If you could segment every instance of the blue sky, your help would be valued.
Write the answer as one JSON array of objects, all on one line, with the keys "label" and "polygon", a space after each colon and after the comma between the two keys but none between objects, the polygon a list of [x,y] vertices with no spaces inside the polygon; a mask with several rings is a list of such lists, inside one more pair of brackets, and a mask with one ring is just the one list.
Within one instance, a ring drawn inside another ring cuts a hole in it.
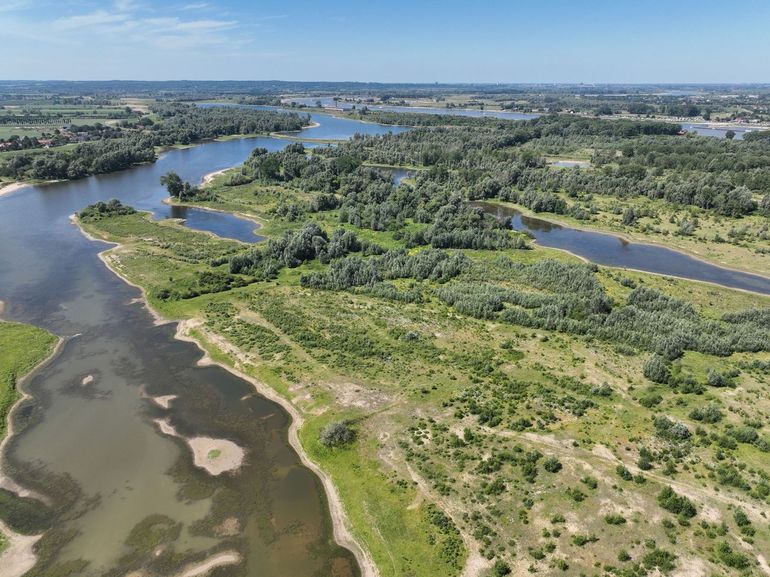
[{"label": "blue sky", "polygon": [[455,1],[389,0],[370,4],[364,0],[290,1],[268,0],[193,0],[167,1],[121,0],[0,0],[0,26],[4,47],[0,56],[0,79],[252,79],[441,82],[770,82],[770,2],[766,0],[623,0]]}]

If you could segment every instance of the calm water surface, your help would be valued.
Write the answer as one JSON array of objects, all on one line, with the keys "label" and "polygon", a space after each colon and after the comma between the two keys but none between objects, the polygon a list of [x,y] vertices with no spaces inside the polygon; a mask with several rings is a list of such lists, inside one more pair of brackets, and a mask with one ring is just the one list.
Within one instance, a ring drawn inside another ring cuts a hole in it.
[{"label": "calm water surface", "polygon": [[514,230],[529,232],[541,246],[563,249],[601,265],[627,268],[677,277],[709,282],[728,287],[742,289],[770,295],[770,278],[732,270],[720,267],[665,247],[640,243],[633,243],[614,235],[566,227],[537,218],[524,215],[516,209],[491,203],[478,202],[473,204],[483,207],[490,214],[507,219]]}]

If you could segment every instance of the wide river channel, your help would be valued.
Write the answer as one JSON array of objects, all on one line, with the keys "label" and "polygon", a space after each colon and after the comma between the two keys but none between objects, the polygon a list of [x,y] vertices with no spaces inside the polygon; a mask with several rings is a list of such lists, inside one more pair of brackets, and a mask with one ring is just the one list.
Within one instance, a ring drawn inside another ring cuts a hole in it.
[{"label": "wide river channel", "polygon": [[[287,441],[289,417],[278,405],[256,394],[252,385],[217,367],[196,367],[201,353],[194,345],[174,340],[175,325],[157,326],[138,299],[140,292],[114,276],[96,256],[109,245],[87,240],[68,218],[90,203],[115,198],[163,218],[184,218],[188,226],[244,241],[258,241],[253,222],[222,213],[170,207],[161,201],[168,195],[158,182],[161,175],[172,170],[194,183],[208,173],[242,163],[256,146],[278,151],[291,141],[274,138],[250,138],[215,142],[167,152],[155,163],[108,175],[27,188],[0,198],[0,299],[6,303],[4,318],[35,324],[67,338],[59,355],[24,386],[33,399],[24,402],[12,419],[16,433],[6,446],[3,470],[14,482],[48,497],[55,512],[45,548],[56,563],[73,563],[79,576],[122,575],[149,554],[159,558],[154,567],[175,576],[183,565],[225,550],[237,551],[245,562],[217,574],[273,577],[330,575],[355,576],[359,571],[352,554],[334,543],[327,501],[319,479],[303,465]],[[229,439],[246,450],[245,465],[237,473],[212,476],[193,465],[191,452],[184,440],[161,433],[155,419],[166,419],[182,436]],[[349,138],[356,132],[373,134],[404,130],[314,114],[318,126],[301,132],[310,139]],[[166,410],[147,397],[177,396]],[[0,500],[0,518],[10,514]],[[164,534],[164,543],[156,546],[156,534]]]},{"label": "wide river channel", "polygon": [[[166,153],[155,163],[112,174],[30,188],[0,197],[0,299],[6,303],[4,318],[38,325],[66,338],[60,353],[24,386],[30,396],[13,415],[14,435],[4,450],[5,487],[14,482],[43,496],[49,502],[49,529],[40,545],[49,575],[68,564],[78,576],[122,575],[146,564],[162,575],[177,575],[189,564],[234,550],[243,562],[218,569],[217,575],[274,577],[355,576],[360,572],[351,552],[335,544],[325,494],[318,478],[303,466],[286,439],[290,418],[281,407],[257,394],[251,384],[217,367],[197,367],[201,352],[192,344],[174,340],[175,325],[157,325],[139,300],[140,291],[119,280],[96,256],[109,245],[87,240],[70,221],[68,217],[92,202],[114,198],[163,218],[184,218],[187,226],[247,242],[259,241],[252,222],[219,212],[169,207],[161,201],[168,195],[158,182],[161,175],[172,170],[194,183],[208,173],[242,163],[256,146],[278,151],[291,141],[274,138],[248,138],[202,144]],[[549,246],[548,238],[558,239],[558,245],[600,263],[694,278],[770,294],[770,280],[719,268],[663,248],[625,244],[609,235],[578,236],[510,213],[515,223],[532,231],[540,243]],[[245,464],[237,472],[213,476],[195,466],[186,441],[161,432],[157,420],[164,420],[182,436],[227,439],[246,450]],[[301,131],[300,138],[345,139],[356,133],[379,134],[405,130],[314,113],[318,126]],[[1,488],[0,518],[11,514],[7,491]],[[175,396],[167,408],[149,398]]]}]

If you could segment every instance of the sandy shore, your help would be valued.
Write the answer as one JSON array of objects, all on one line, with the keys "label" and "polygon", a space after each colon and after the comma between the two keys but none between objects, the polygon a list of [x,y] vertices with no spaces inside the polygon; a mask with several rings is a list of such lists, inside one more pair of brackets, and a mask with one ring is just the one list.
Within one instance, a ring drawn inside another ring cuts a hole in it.
[{"label": "sandy shore", "polygon": [[32,186],[26,183],[13,182],[2,186],[0,186],[0,197],[13,193],[30,186]]},{"label": "sandy shore", "polygon": [[0,520],[0,531],[8,540],[7,547],[0,557],[0,577],[21,577],[35,565],[36,561],[36,557],[33,550],[34,546],[43,535],[26,536],[14,532]]},{"label": "sandy shore", "polygon": [[143,287],[131,281],[118,271],[117,265],[118,255],[113,253],[109,254],[113,250],[122,248],[120,244],[95,237],[89,233],[81,226],[74,214],[70,216],[70,222],[77,227],[80,232],[89,240],[96,242],[102,242],[113,246],[100,252],[98,255],[99,259],[117,276],[127,284],[140,290],[142,296],[141,301],[146,309],[153,317],[155,326],[167,324],[173,322],[164,318],[149,306],[149,302],[147,298],[146,291]]},{"label": "sandy shore", "polygon": [[[32,568],[36,562],[36,558],[33,548],[42,535],[24,535],[16,533],[0,521],[0,531],[9,541],[8,547],[0,556],[0,577],[20,577]],[[7,421],[7,433],[5,437],[0,443],[0,487],[16,494],[21,497],[35,498],[43,502],[48,503],[46,498],[22,487],[2,472],[5,447],[14,433],[12,415],[22,401],[32,397],[24,389],[23,384],[37,371],[52,361],[59,353],[66,339],[59,337],[58,341],[51,354],[17,381],[17,388],[21,396],[9,411]]]},{"label": "sandy shore", "polygon": [[215,555],[199,563],[187,567],[177,576],[181,577],[200,577],[207,574],[214,568],[239,563],[241,559],[239,554],[234,551],[227,551]]},{"label": "sandy shore", "polygon": [[210,183],[219,175],[224,173],[231,168],[226,168],[220,170],[209,173],[203,176],[200,184],[204,186]]}]

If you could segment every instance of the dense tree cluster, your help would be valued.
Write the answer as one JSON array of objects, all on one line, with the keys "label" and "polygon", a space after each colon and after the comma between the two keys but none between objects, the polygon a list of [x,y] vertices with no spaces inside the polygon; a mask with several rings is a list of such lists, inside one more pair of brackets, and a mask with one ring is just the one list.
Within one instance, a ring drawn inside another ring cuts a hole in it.
[{"label": "dense tree cluster", "polygon": [[[422,115],[422,126],[406,133],[361,137],[336,148],[319,150],[318,154],[337,158],[346,157],[377,164],[400,165],[421,165],[430,169],[419,173],[414,194],[434,196],[437,191],[459,194],[468,199],[498,198],[521,203],[533,210],[566,213],[570,207],[552,193],[563,192],[574,197],[588,193],[622,197],[645,196],[652,199],[664,199],[677,204],[696,206],[730,216],[741,216],[761,209],[770,213],[770,198],[759,205],[753,198],[753,194],[770,195],[770,140],[761,138],[733,141],[695,136],[681,136],[678,124],[622,120],[610,121],[577,117],[547,116],[524,122],[466,118],[452,126],[440,122],[441,117]],[[593,167],[557,170],[546,165],[542,156],[564,154],[589,148],[594,150]],[[325,181],[323,186],[310,186],[311,190],[335,191],[335,182]]]},{"label": "dense tree cluster", "polygon": [[[271,153],[262,148],[254,150],[240,172],[231,177],[230,184],[237,185],[256,180],[271,183],[278,183],[305,191],[320,192],[306,209],[312,212],[339,209],[339,222],[379,231],[392,230],[398,239],[402,239],[410,246],[430,245],[436,248],[468,248],[481,249],[526,248],[526,242],[524,238],[509,231],[505,224],[484,213],[482,209],[469,206],[461,195],[452,193],[447,187],[434,184],[415,187],[404,184],[395,187],[388,171],[362,166],[360,157],[354,154],[339,154],[328,157],[308,155],[301,143],[295,143],[278,152]],[[405,225],[410,221],[428,226],[405,230]]]},{"label": "dense tree cluster", "polygon": [[341,229],[335,230],[330,238],[316,222],[308,222],[298,231],[288,231],[279,239],[270,239],[265,247],[255,248],[248,252],[230,257],[224,262],[229,262],[230,273],[245,274],[265,279],[272,278],[284,267],[293,268],[315,259],[326,262],[343,257],[352,252],[359,252],[365,255],[381,254],[384,250],[377,245],[364,240],[359,240],[355,233]]},{"label": "dense tree cluster", "polygon": [[101,219],[115,216],[135,214],[136,210],[132,206],[123,205],[118,199],[113,199],[105,203],[101,201],[88,206],[78,213],[78,218],[84,222],[101,220]]},{"label": "dense tree cluster", "polygon": [[417,280],[431,280],[437,282],[445,282],[455,277],[467,268],[469,261],[462,253],[431,249],[424,250],[410,255],[403,249],[386,251],[383,255],[365,259],[354,255],[333,261],[327,271],[311,273],[301,276],[301,286],[337,290],[343,290],[352,287],[376,285],[385,280],[404,278],[411,278]]}]

